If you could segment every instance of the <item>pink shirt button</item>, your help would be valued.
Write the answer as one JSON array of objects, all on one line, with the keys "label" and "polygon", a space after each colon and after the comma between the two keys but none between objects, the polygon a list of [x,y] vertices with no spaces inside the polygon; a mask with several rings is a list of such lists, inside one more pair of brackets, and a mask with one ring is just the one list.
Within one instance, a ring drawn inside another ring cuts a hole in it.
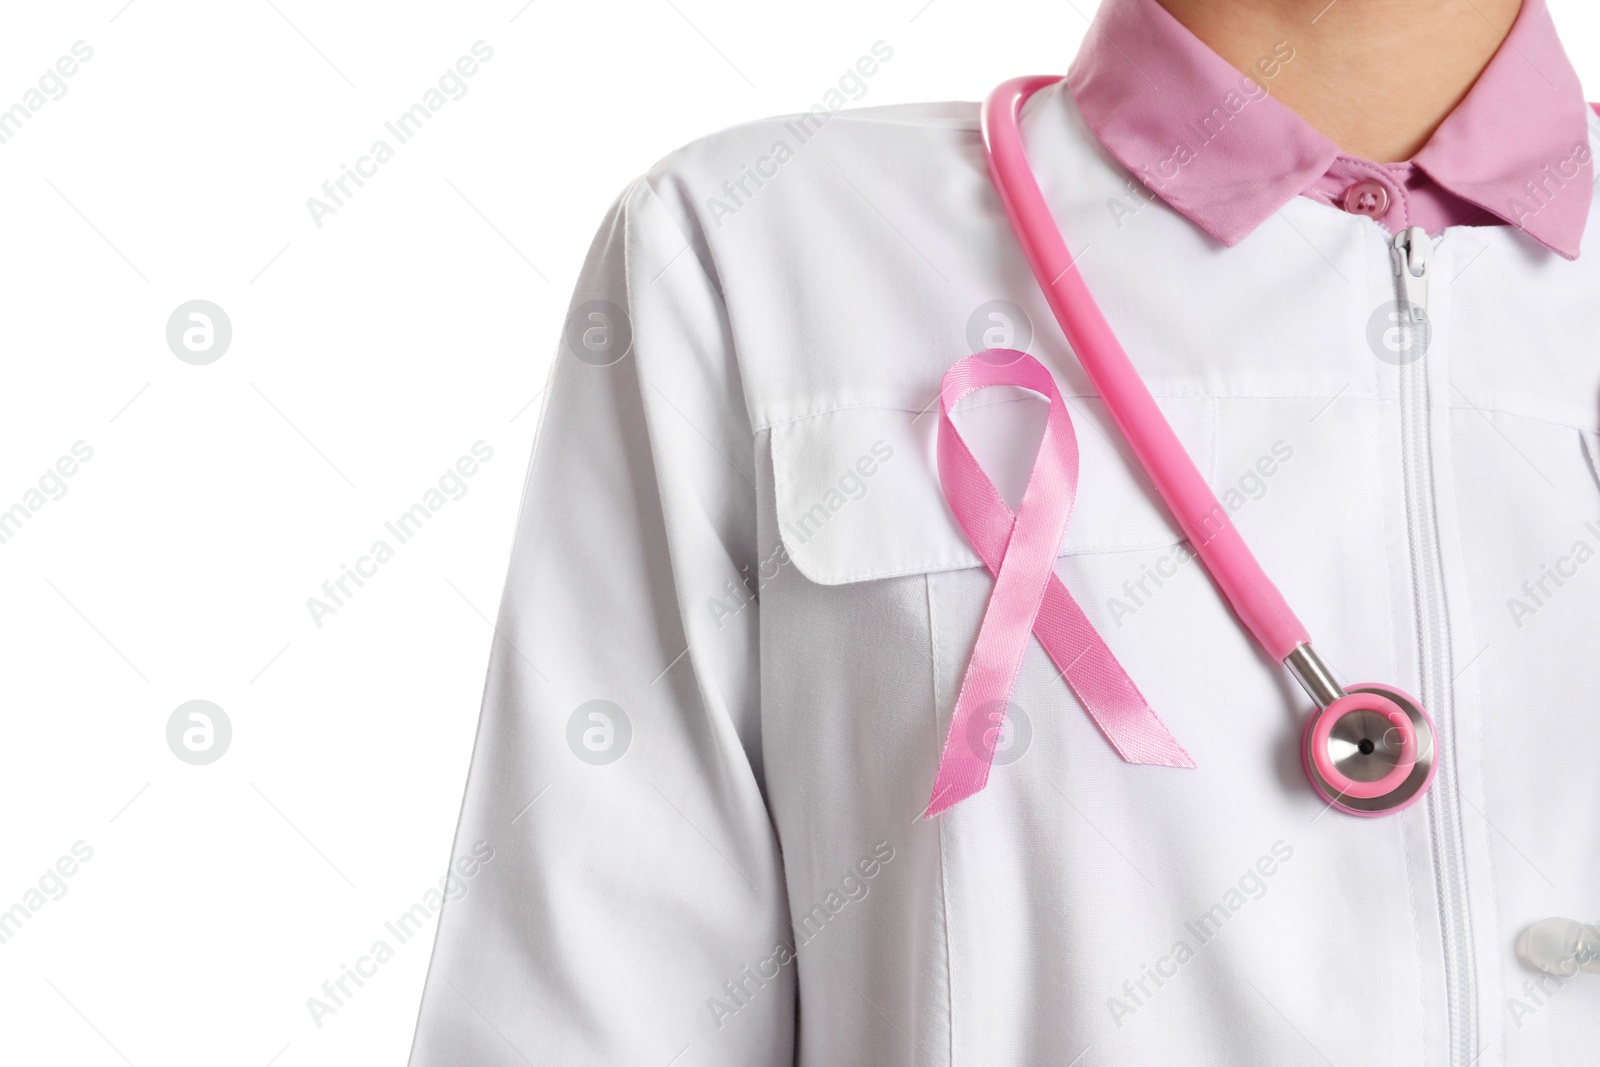
[{"label": "pink shirt button", "polygon": [[1357,182],[1346,190],[1343,200],[1343,208],[1348,212],[1379,219],[1388,211],[1390,204],[1390,196],[1386,187],[1380,182],[1370,179]]}]

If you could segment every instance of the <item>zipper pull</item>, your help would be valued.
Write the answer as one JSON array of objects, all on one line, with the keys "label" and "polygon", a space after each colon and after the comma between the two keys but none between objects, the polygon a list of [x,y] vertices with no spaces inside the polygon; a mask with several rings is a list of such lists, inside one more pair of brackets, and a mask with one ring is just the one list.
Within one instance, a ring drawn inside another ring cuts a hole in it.
[{"label": "zipper pull", "polygon": [[1402,309],[1419,321],[1425,320],[1427,301],[1427,268],[1433,242],[1421,226],[1412,226],[1397,233],[1393,239],[1394,257],[1394,268],[1398,278],[1398,288]]},{"label": "zipper pull", "polygon": [[1421,226],[1411,226],[1397,233],[1393,240],[1393,267],[1397,279],[1398,313],[1401,331],[1401,351],[1417,358],[1426,352],[1431,340],[1431,325],[1427,315],[1428,267],[1433,242]]}]

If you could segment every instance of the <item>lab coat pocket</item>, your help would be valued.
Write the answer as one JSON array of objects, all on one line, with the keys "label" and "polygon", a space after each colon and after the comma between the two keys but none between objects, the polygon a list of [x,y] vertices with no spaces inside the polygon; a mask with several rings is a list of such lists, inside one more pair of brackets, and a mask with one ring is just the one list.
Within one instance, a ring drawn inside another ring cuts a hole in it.
[{"label": "lab coat pocket", "polygon": [[[938,411],[907,407],[844,407],[769,427],[772,510],[765,509],[760,592],[764,747],[804,771],[791,773],[769,760],[768,775],[775,806],[800,805],[819,823],[870,823],[897,841],[930,794],[959,686],[995,583],[944,500],[937,464]],[[1131,458],[1098,398],[1067,397],[1080,457],[1078,492],[1054,569],[1088,611],[1100,616],[1105,594],[1142,553],[1179,552],[1183,538]],[[1094,730],[1038,641],[1028,641],[1006,720],[1015,727],[1036,723],[1028,769],[1054,781],[1065,765],[1057,755],[1069,730],[1078,753],[1123,767]],[[1013,507],[1030,472],[1048,408],[1035,394],[1008,396],[998,387],[957,408],[953,420],[984,470]],[[1175,431],[1204,474],[1210,474],[1215,448],[1215,405],[1210,398],[1184,398],[1161,403]],[[1159,648],[1114,644],[1130,673],[1142,678]],[[1007,765],[1030,746],[1024,739],[993,761]],[[1047,789],[1026,803],[1059,806],[1058,795]],[[830,789],[833,774],[849,779],[849,791]]]},{"label": "lab coat pocket", "polygon": [[[935,455],[940,420],[936,408],[920,411],[857,406],[774,426],[771,435],[777,525],[786,553],[799,572],[815,584],[838,585],[984,566],[946,504]],[[1139,550],[1177,544],[1183,538],[1096,397],[1067,397],[1080,457],[1079,484],[1060,556]],[[1043,400],[1018,390],[1008,397],[960,407],[953,419],[989,477],[1014,507],[1031,471],[1046,409]],[[1211,474],[1215,432],[1214,403],[1205,397],[1161,401],[1168,418],[1204,476]]]}]

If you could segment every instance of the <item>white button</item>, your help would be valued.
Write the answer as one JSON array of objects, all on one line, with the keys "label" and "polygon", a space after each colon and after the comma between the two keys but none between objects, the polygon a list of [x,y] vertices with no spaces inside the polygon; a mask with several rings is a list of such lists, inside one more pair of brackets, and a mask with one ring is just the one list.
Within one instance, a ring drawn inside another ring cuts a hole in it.
[{"label": "white button", "polygon": [[1546,918],[1524,929],[1516,941],[1515,952],[1522,962],[1537,969],[1564,977],[1571,977],[1579,971],[1600,974],[1600,926],[1583,924],[1566,918]]}]

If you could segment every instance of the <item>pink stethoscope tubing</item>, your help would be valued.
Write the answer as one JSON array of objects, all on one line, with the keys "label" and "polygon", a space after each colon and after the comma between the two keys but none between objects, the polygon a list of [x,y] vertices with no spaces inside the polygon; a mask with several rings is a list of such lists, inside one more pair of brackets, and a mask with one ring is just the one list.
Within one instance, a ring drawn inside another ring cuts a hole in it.
[{"label": "pink stethoscope tubing", "polygon": [[[1263,569],[1187,453],[1120,344],[1081,277],[1029,165],[1020,132],[1020,110],[1034,92],[1061,82],[1058,76],[1013,78],[993,90],[982,109],[982,132],[991,178],[1020,244],[1066,338],[1118,428],[1202,562],[1246,628],[1265,651],[1290,669],[1320,708],[1306,727],[1301,756],[1314,787],[1332,806],[1356,815],[1379,815],[1406,808],[1425,792],[1436,768],[1433,720],[1415,699],[1393,687],[1371,684],[1344,689],[1311,649],[1309,634]],[[1364,724],[1374,729],[1387,723],[1381,738],[1356,737]],[[1374,767],[1374,749],[1390,756],[1387,766]]]}]

